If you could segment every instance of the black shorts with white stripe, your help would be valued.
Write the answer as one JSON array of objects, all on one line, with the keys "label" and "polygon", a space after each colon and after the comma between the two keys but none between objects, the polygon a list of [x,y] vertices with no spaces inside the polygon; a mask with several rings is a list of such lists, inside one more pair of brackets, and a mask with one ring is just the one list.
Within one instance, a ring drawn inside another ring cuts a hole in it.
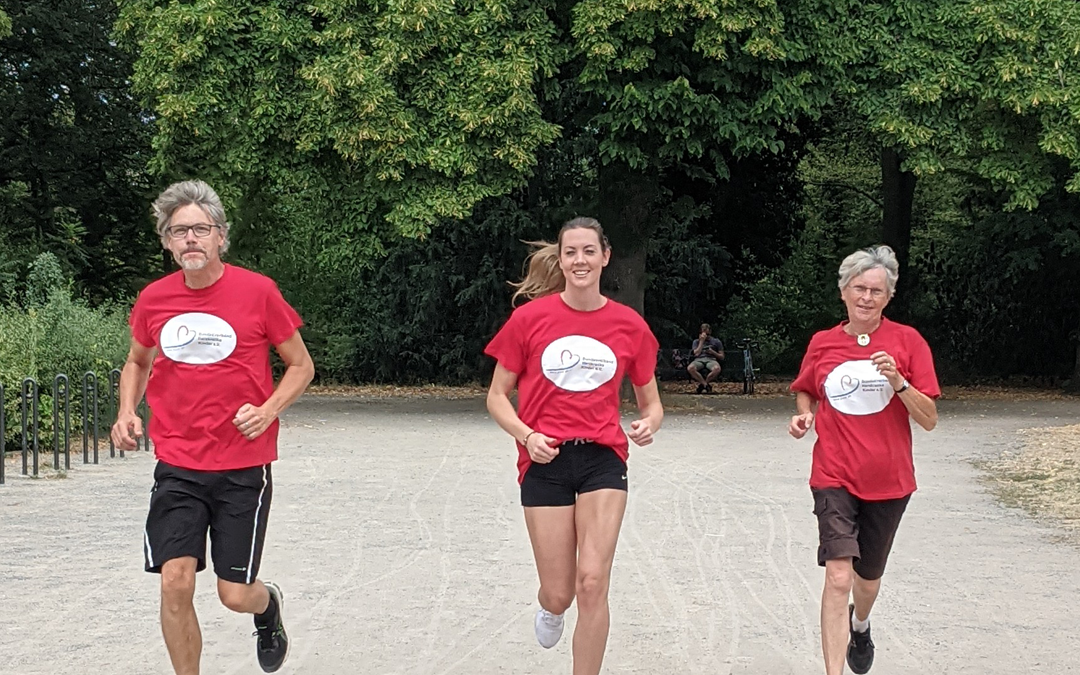
[{"label": "black shorts with white stripe", "polygon": [[143,543],[146,572],[160,573],[162,565],[169,560],[184,557],[197,558],[197,572],[206,569],[206,537],[209,532],[215,574],[226,581],[249,584],[255,581],[259,569],[273,489],[270,465],[224,471],[198,471],[176,467],[159,461],[156,467]]}]

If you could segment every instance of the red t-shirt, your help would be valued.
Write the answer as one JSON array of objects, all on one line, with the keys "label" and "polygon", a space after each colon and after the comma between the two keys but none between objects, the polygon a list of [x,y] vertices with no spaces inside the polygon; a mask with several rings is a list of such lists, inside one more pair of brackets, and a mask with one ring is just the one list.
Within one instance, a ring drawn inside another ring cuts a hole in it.
[{"label": "red t-shirt", "polygon": [[880,327],[870,335],[870,342],[865,348],[843,330],[844,324],[816,333],[811,340],[792,390],[806,392],[820,403],[814,420],[818,439],[814,446],[810,485],[813,489],[842,487],[861,499],[873,501],[901,498],[916,491],[912,451],[912,437],[909,413],[885,377],[879,374],[870,359],[871,354],[882,350],[894,357],[898,372],[909,381],[910,385],[933,399],[941,395],[929,346],[914,328],[883,318]]},{"label": "red t-shirt", "polygon": [[205,289],[187,288],[180,270],[148,285],[140,294],[130,314],[131,335],[143,346],[158,348],[147,387],[147,400],[152,412],[149,430],[158,460],[186,469],[222,471],[264,465],[277,459],[278,424],[275,420],[263,434],[249,442],[232,422],[239,408],[245,404],[262,405],[274,391],[268,348],[282,344],[303,324],[299,316],[283,298],[275,283],[265,276],[227,264],[221,279]]},{"label": "red t-shirt", "polygon": [[[658,343],[644,319],[631,308],[609,299],[603,307],[594,311],[579,311],[569,307],[558,293],[536,299],[518,307],[485,349],[485,353],[495,358],[506,369],[518,375],[518,417],[531,428],[560,441],[576,438],[585,438],[611,448],[625,461],[628,457],[628,440],[620,424],[620,386],[625,373],[636,387],[645,385],[654,377]],[[519,483],[532,463],[527,451],[519,442]]]}]

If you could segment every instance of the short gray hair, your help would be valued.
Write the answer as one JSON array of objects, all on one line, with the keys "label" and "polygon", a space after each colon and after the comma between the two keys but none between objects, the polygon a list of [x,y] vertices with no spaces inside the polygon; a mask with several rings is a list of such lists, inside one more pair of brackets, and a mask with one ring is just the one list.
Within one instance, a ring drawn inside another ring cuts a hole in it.
[{"label": "short gray hair", "polygon": [[878,245],[859,250],[847,256],[840,265],[838,286],[842,290],[848,286],[854,278],[877,267],[885,270],[888,295],[890,299],[895,295],[895,290],[899,275],[899,268],[896,256],[892,248],[886,245]]},{"label": "short gray hair", "polygon": [[229,246],[229,225],[219,195],[206,183],[199,180],[189,180],[175,183],[166,188],[153,203],[153,212],[157,221],[156,230],[163,244],[167,248],[169,239],[165,233],[175,212],[182,207],[193,204],[199,206],[220,230],[224,240],[219,253],[225,253]]}]

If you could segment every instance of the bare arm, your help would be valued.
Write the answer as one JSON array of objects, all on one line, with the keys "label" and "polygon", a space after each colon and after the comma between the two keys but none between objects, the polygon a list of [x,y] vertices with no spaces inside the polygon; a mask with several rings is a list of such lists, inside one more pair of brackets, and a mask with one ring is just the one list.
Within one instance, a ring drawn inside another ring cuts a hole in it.
[{"label": "bare arm", "polygon": [[891,355],[884,351],[879,351],[871,355],[871,359],[882,375],[887,379],[915,422],[925,430],[930,431],[934,429],[938,419],[935,401],[909,384],[903,392],[899,391],[907,380],[897,370],[895,360]]},{"label": "bare arm", "polygon": [[692,348],[692,355],[696,357],[701,355],[705,345],[705,341],[700,337],[696,342],[697,346]]},{"label": "bare arm", "polygon": [[634,391],[640,415],[639,419],[631,423],[631,430],[627,436],[641,447],[652,442],[652,437],[662,424],[664,413],[655,376],[649,382],[642,386],[634,385]]},{"label": "bare arm", "polygon": [[518,375],[497,363],[487,397],[487,409],[498,425],[518,442],[525,446],[534,462],[543,463],[550,462],[559,452],[555,439],[546,436],[539,430],[532,429],[520,419],[509,397],[516,384]]},{"label": "bare arm", "polygon": [[276,347],[277,352],[286,366],[286,370],[271,396],[260,407],[247,402],[238,410],[233,422],[248,440],[252,440],[262,434],[278,416],[292,404],[304,392],[314,375],[314,365],[298,329],[292,336]]},{"label": "bare arm", "polygon": [[486,400],[489,413],[500,427],[520,443],[533,430],[520,420],[509,397],[516,384],[517,374],[505,369],[501,364],[497,364],[493,376]]},{"label": "bare arm", "polygon": [[796,392],[796,405],[797,413],[792,418],[789,424],[789,434],[798,439],[803,438],[808,432],[812,426],[815,418],[815,411],[817,407],[817,402],[809,393],[802,391]]},{"label": "bare arm", "polygon": [[134,450],[137,446],[137,439],[143,436],[142,421],[135,411],[145,392],[153,360],[157,352],[156,347],[146,347],[132,337],[130,350],[120,376],[118,399],[118,412],[116,420],[111,431],[112,440],[116,446],[124,450]]},{"label": "bare arm", "polygon": [[936,403],[933,399],[919,391],[913,386],[909,385],[907,389],[897,395],[917,424],[927,431],[933,430],[936,426],[938,419]]}]

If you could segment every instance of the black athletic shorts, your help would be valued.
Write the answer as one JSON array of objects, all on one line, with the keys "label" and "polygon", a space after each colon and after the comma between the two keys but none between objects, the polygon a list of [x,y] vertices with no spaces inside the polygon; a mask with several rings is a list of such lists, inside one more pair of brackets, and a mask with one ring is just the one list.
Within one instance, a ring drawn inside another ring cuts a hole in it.
[{"label": "black athletic shorts", "polygon": [[855,572],[865,580],[875,580],[882,577],[902,517],[911,496],[881,501],[871,501],[863,500],[851,494],[844,488],[812,489],[819,528],[818,564],[824,567],[826,560],[852,558]]},{"label": "black athletic shorts", "polygon": [[198,559],[197,571],[205,570],[207,534],[209,532],[215,574],[226,581],[249,584],[256,579],[260,563],[273,490],[270,465],[218,472],[183,469],[159,461],[155,469],[148,516],[144,533],[145,571],[160,573],[162,564],[171,559],[189,556]]},{"label": "black athletic shorts", "polygon": [[627,465],[611,448],[588,441],[573,440],[562,442],[557,456],[548,464],[532,463],[522,479],[521,494],[522,505],[526,507],[543,506],[566,506],[575,504],[578,494],[603,489],[628,490]]}]

